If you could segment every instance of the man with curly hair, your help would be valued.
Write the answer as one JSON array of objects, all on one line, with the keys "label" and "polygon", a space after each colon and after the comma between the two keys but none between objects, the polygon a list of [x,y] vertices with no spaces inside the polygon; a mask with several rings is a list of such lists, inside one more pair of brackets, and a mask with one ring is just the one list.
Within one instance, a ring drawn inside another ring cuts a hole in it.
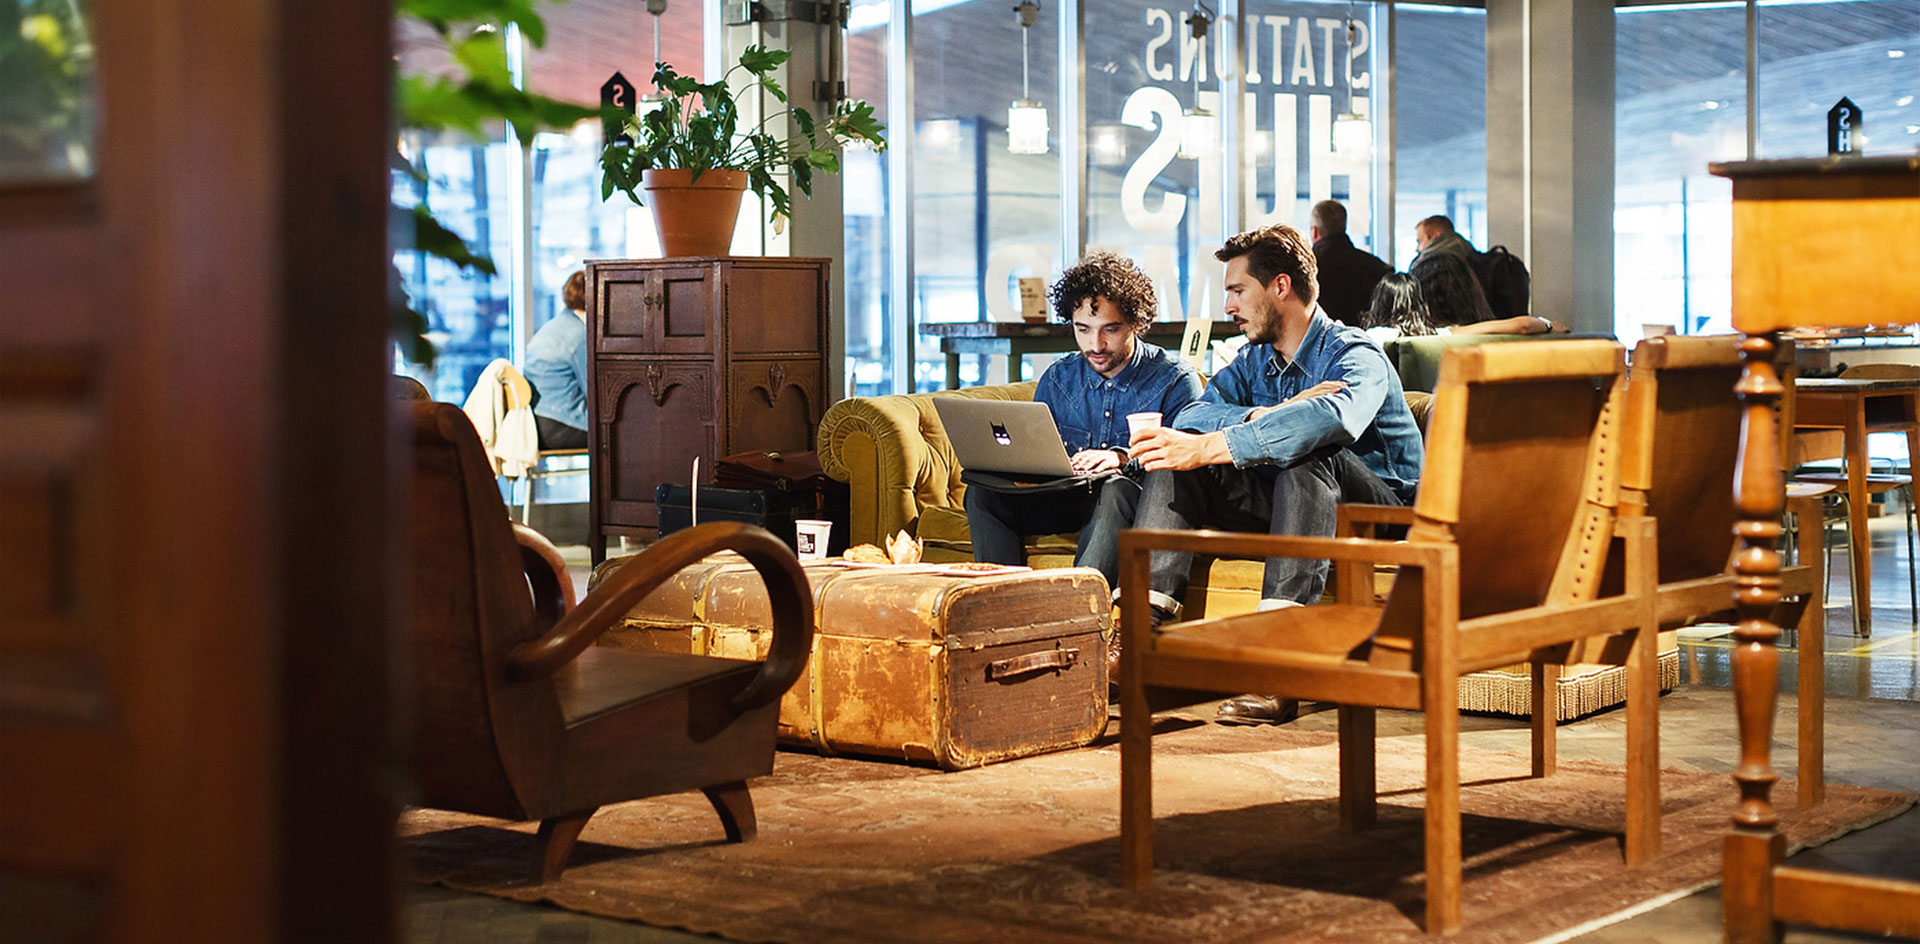
[{"label": "man with curly hair", "polygon": [[[1250,342],[1231,364],[1214,376],[1205,394],[1162,428],[1132,438],[1133,456],[1148,470],[1135,524],[1142,528],[1216,528],[1279,534],[1333,536],[1338,503],[1402,504],[1412,501],[1423,460],[1423,444],[1394,369],[1365,331],[1335,321],[1317,305],[1316,260],[1304,237],[1290,226],[1273,225],[1232,237],[1215,256],[1225,264],[1226,312]],[[1322,595],[1329,568],[1328,561],[1278,557],[1267,560],[1260,609],[1316,603]],[[1150,565],[1150,601],[1160,619],[1177,618],[1192,561],[1190,552],[1154,552]],[[1218,719],[1232,723],[1283,723],[1297,713],[1297,703],[1247,694],[1224,702]]]},{"label": "man with curly hair", "polygon": [[[1140,337],[1155,317],[1157,302],[1153,283],[1133,262],[1117,254],[1093,253],[1061,275],[1049,292],[1055,318],[1072,325],[1078,350],[1052,363],[1036,383],[1035,400],[1049,405],[1075,470],[1084,473],[1117,472],[1128,460],[1128,413],[1157,412],[1170,418],[1201,394],[1201,382],[1196,372],[1177,357]],[[1117,577],[1117,534],[1130,525],[1141,490],[1135,478],[1119,473],[1071,489],[1024,492],[970,485],[964,497],[975,560],[1009,564],[1024,564],[1026,536],[1079,531],[1076,565],[1098,568],[1112,585]]]}]

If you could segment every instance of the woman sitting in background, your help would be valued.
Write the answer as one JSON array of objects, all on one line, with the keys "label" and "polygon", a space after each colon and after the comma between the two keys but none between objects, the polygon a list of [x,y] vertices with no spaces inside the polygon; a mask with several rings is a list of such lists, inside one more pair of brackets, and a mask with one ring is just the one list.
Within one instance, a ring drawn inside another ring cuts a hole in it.
[{"label": "woman sitting in background", "polygon": [[1459,334],[1531,334],[1568,329],[1547,319],[1531,315],[1489,320],[1491,312],[1468,266],[1457,257],[1445,254],[1428,254],[1416,259],[1409,273],[1393,273],[1384,277],[1372,294],[1367,333],[1381,344],[1396,337]]}]

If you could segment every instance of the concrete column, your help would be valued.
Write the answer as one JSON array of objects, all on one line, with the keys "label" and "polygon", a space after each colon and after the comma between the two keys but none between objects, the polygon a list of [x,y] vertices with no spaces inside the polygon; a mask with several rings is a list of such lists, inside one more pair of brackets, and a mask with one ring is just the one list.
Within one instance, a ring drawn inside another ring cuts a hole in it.
[{"label": "concrete column", "polygon": [[[844,81],[840,25],[836,22],[816,23],[786,16],[811,13],[816,4],[753,4],[730,2],[722,4],[725,32],[722,71],[738,62],[739,54],[751,44],[790,52],[790,59],[772,73],[787,93],[790,105],[807,109],[820,122],[833,108],[834,101],[819,99],[819,94],[834,95],[834,90],[817,87],[831,73],[836,81]],[[760,224],[763,253],[795,257],[825,257],[831,259],[826,368],[827,405],[842,398],[847,390],[845,345],[846,333],[844,211],[842,177],[814,170],[811,200],[788,179],[792,211],[785,233],[775,235],[763,215]],[[771,112],[786,108],[771,96],[760,94],[758,106]],[[798,125],[789,121],[787,134],[800,135]],[[742,23],[749,12],[766,19]],[[749,116],[742,114],[741,127],[749,125]]]},{"label": "concrete column", "polygon": [[1533,311],[1585,331],[1613,331],[1614,79],[1615,53],[1613,4],[1599,0],[1487,0],[1487,141],[1490,244],[1504,245],[1529,264]]}]

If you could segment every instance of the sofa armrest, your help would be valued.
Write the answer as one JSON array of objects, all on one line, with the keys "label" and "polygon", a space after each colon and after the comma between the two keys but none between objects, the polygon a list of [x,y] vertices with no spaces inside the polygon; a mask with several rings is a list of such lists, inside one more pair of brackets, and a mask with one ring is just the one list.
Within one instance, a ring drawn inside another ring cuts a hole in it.
[{"label": "sofa armrest", "polygon": [[853,398],[834,404],[822,419],[816,448],[825,474],[849,485],[850,517],[848,543],[881,543],[898,530],[916,533],[921,513],[927,506],[960,507],[963,491],[958,468],[931,403],[934,396],[949,396],[1009,400],[1032,400],[1035,383],[1030,381],[1018,384],[988,385],[935,393]]},{"label": "sofa armrest", "polygon": [[849,485],[850,510],[848,544],[880,543],[897,530],[911,530],[920,512],[912,483],[920,478],[930,450],[920,430],[919,411],[906,395],[849,398],[836,403],[825,413],[818,431],[817,452],[824,473]]}]

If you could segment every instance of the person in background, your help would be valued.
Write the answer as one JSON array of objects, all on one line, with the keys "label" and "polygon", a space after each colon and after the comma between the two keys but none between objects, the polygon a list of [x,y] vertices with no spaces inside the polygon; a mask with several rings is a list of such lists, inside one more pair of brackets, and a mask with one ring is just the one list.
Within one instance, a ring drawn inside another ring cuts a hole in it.
[{"label": "person in background", "polygon": [[[1216,528],[1277,534],[1333,536],[1340,502],[1401,505],[1412,501],[1424,456],[1420,432],[1405,401],[1399,377],[1379,347],[1359,329],[1336,322],[1316,306],[1316,262],[1304,238],[1292,227],[1279,224],[1236,235],[1215,256],[1225,263],[1226,315],[1239,325],[1249,342],[1229,365],[1213,377],[1202,396],[1161,429],[1145,430],[1132,439],[1133,455],[1148,472],[1135,521],[1136,527],[1171,529]],[[1266,561],[1260,610],[1313,603],[1322,598],[1329,561],[1276,557]],[[1157,621],[1178,618],[1193,554],[1167,551],[1151,554],[1149,598]],[[1252,693],[1225,701],[1218,720],[1228,723],[1284,723],[1298,714],[1295,702]]]},{"label": "person in background", "polygon": [[1310,230],[1313,252],[1318,268],[1319,306],[1336,320],[1354,326],[1364,326],[1371,295],[1382,277],[1393,271],[1392,266],[1375,256],[1355,246],[1347,234],[1347,210],[1339,201],[1323,200],[1312,207]]},{"label": "person in background", "polygon": [[1425,255],[1429,253],[1444,253],[1458,256],[1462,261],[1471,263],[1479,254],[1475,247],[1457,232],[1451,219],[1444,215],[1433,215],[1419,221],[1415,226],[1417,255]]},{"label": "person in background", "polygon": [[1410,265],[1409,274],[1419,282],[1432,325],[1437,328],[1471,324],[1491,320],[1493,315],[1477,279],[1466,261],[1456,254],[1445,252],[1422,252]]},{"label": "person in background", "polygon": [[583,270],[574,272],[563,285],[562,298],[566,311],[548,320],[538,329],[528,344],[523,373],[534,389],[534,413],[541,450],[585,448],[588,444],[586,394],[588,344],[585,317],[585,275]]},{"label": "person in background", "polygon": [[1382,345],[1395,338],[1456,334],[1531,334],[1566,329],[1547,319],[1530,315],[1458,325],[1435,325],[1418,279],[1407,273],[1391,273],[1382,279],[1373,292],[1367,322],[1367,334]]},{"label": "person in background", "polygon": [[[1130,260],[1114,253],[1094,253],[1062,274],[1049,291],[1055,319],[1071,324],[1078,350],[1052,363],[1037,382],[1034,399],[1049,405],[1076,473],[1118,471],[1128,459],[1128,413],[1157,412],[1169,419],[1200,395],[1202,383],[1194,369],[1174,355],[1140,337],[1154,319],[1158,302],[1152,280]],[[1120,473],[1087,487],[1022,494],[969,485],[964,498],[975,561],[1024,565],[1026,536],[1080,532],[1074,564],[1101,570],[1111,586],[1117,586],[1117,540],[1119,531],[1131,525],[1141,489],[1136,479]]]}]

